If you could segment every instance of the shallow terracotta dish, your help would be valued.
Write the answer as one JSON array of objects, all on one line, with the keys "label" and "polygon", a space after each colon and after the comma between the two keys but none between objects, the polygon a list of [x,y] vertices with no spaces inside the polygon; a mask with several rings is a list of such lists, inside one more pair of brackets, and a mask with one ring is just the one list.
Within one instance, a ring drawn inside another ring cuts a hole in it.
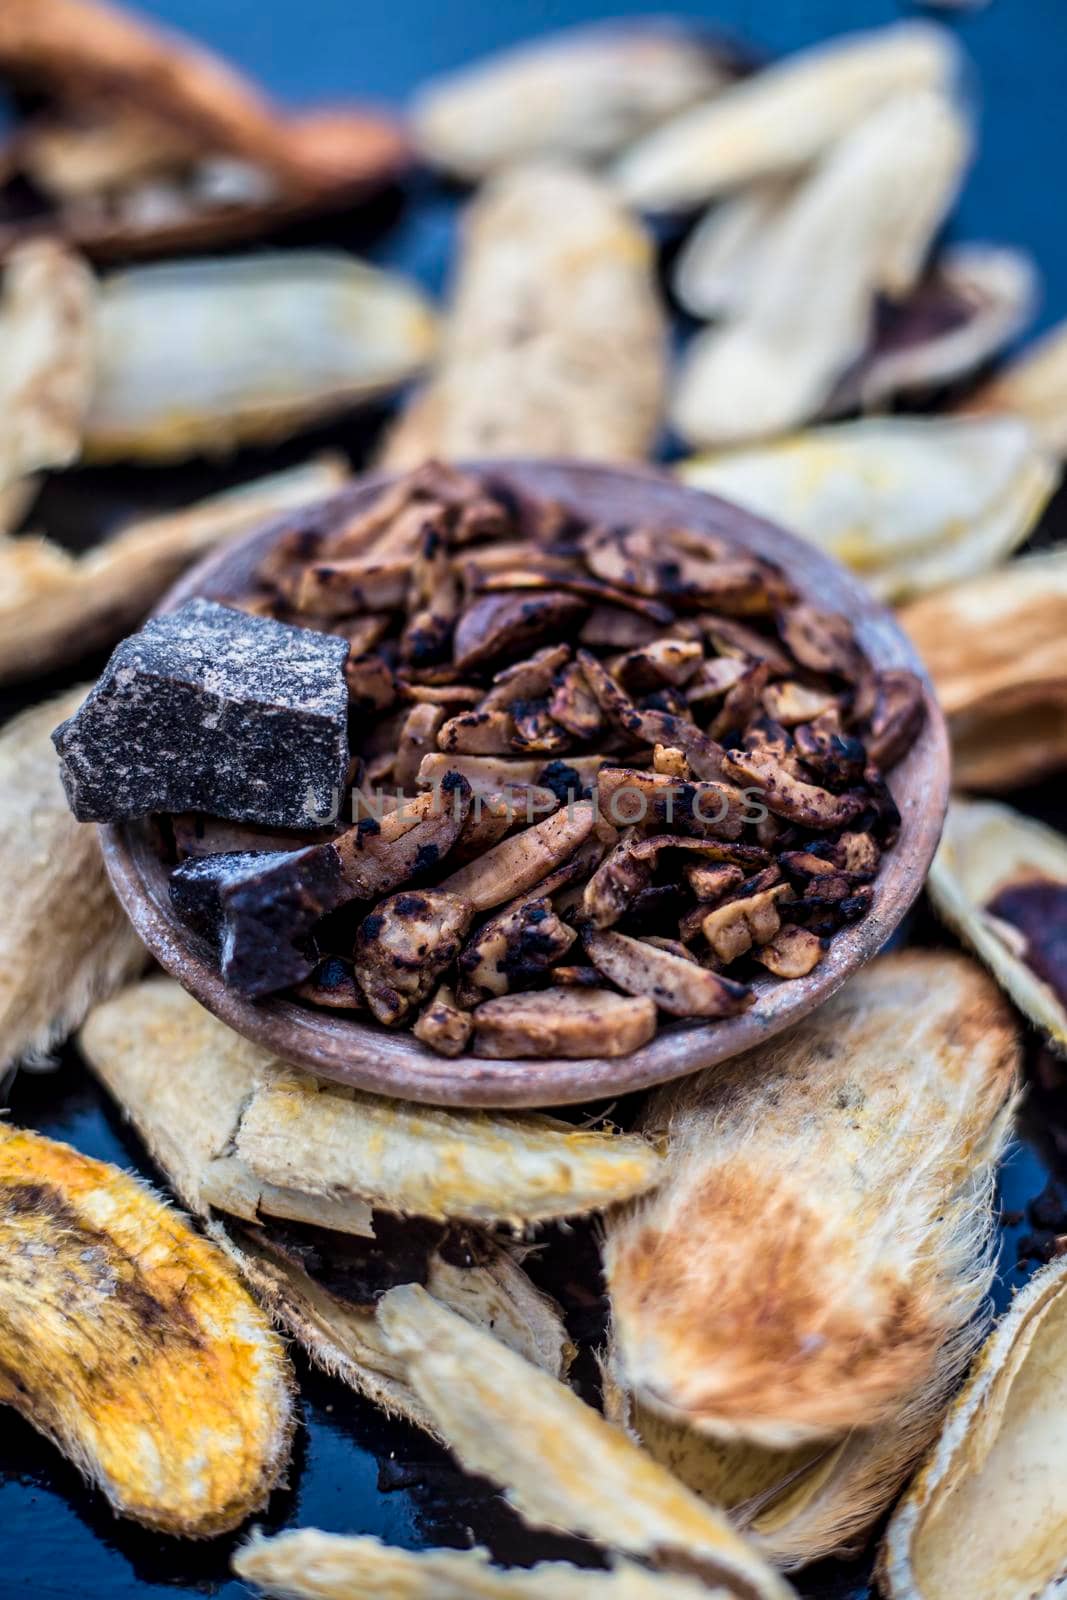
[{"label": "shallow terracotta dish", "polygon": [[[158,961],[212,1012],[277,1055],[325,1077],[377,1093],[432,1103],[487,1107],[536,1106],[581,1102],[650,1086],[721,1062],[800,1020],[829,997],[886,942],[921,889],[941,831],[948,796],[949,758],[945,723],[931,694],[924,729],[904,760],[890,773],[890,786],[902,818],[899,840],[885,855],[868,916],[836,934],[821,964],[805,979],[755,981],[756,1004],[736,1018],[711,1022],[663,1022],[652,1041],[629,1056],[615,1058],[494,1060],[465,1055],[449,1060],[424,1047],[411,1035],[277,998],[252,1003],[223,983],[209,948],[178,919],[170,904],[166,866],[157,854],[146,823],[102,827],[103,850],[112,882],[136,929]],[[609,523],[662,522],[714,533],[779,564],[807,600],[849,617],[859,642],[876,668],[906,667],[923,675],[916,653],[889,613],[843,568],[798,538],[732,504],[645,472],[557,461],[469,463],[512,481],[532,494],[563,501],[587,517]],[[241,593],[286,523],[276,523],[210,556],[170,591],[159,610],[172,610],[196,594],[222,601]],[[361,510],[390,479],[378,474],[343,492],[348,508]]]}]

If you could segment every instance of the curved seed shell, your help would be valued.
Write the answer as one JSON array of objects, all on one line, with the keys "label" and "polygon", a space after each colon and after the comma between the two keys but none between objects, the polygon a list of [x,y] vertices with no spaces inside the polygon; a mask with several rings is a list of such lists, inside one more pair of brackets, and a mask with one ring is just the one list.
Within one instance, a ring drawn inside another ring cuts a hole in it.
[{"label": "curved seed shell", "polygon": [[693,317],[710,318],[739,315],[747,304],[754,275],[761,269],[778,224],[794,198],[797,185],[785,180],[765,181],[748,186],[714,204],[690,234],[676,261],[672,278],[673,291],[681,304]]},{"label": "curved seed shell", "polygon": [[389,1347],[406,1365],[408,1378],[461,1464],[501,1485],[513,1505],[529,1524],[584,1534],[614,1550],[650,1558],[656,1566],[684,1563],[684,1570],[757,1600],[786,1600],[793,1592],[714,1509],[702,1503],[568,1388],[536,1370],[490,1337],[434,1303],[417,1286],[391,1290],[379,1304],[378,1319]]},{"label": "curved seed shell", "polygon": [[616,1382],[643,1404],[713,1434],[783,1448],[885,1422],[934,1371],[943,1349],[973,1317],[989,1284],[992,1165],[1002,1145],[1019,1054],[1014,1021],[980,967],[959,955],[917,951],[879,958],[809,1020],[775,1042],[654,1096],[644,1118],[646,1129],[668,1135],[668,1175],[653,1196],[608,1218],[604,1261],[615,1323]]},{"label": "curved seed shell", "polygon": [[881,292],[898,298],[912,287],[920,272],[932,239],[954,198],[971,152],[968,122],[954,102],[932,89],[896,97],[872,113],[844,137],[787,204],[770,244],[758,259],[745,306],[737,322],[701,333],[688,348],[671,407],[672,421],[685,438],[708,445],[726,444],[785,430],[820,414],[842,377],[867,349],[876,297]]},{"label": "curved seed shell", "polygon": [[464,178],[476,180],[523,161],[547,156],[599,162],[689,105],[710,99],[738,75],[737,57],[692,27],[654,19],[574,28],[502,52],[425,86],[418,94],[412,112],[416,142],[427,159]]},{"label": "curved seed shell", "polygon": [[1028,536],[1060,479],[1059,467],[1022,422],[1011,418],[966,419],[885,417],[864,419],[805,431],[763,445],[691,458],[678,469],[685,482],[732,499],[800,534],[858,572],[880,598],[896,601],[970,577],[997,565]]},{"label": "curved seed shell", "polygon": [[1067,970],[1063,965],[1063,929],[1067,913],[1067,837],[1001,804],[955,799],[950,806],[943,835],[927,884],[933,907],[985,963],[1021,1011],[1046,1032],[1061,1050],[1067,1052]]},{"label": "curved seed shell", "polygon": [[297,1529],[272,1538],[254,1537],[233,1559],[235,1573],[270,1594],[300,1600],[449,1600],[728,1600],[725,1590],[710,1590],[698,1580],[653,1572],[624,1561],[603,1572],[561,1562],[541,1562],[531,1568],[511,1569],[494,1565],[488,1551],[482,1549],[409,1551],[386,1546],[375,1538],[331,1534],[312,1529]]},{"label": "curved seed shell", "polygon": [[791,57],[724,93],[710,104],[694,107],[637,142],[617,162],[612,173],[622,194],[632,204],[652,210],[681,210],[707,201],[755,180],[793,173],[808,165],[887,99],[907,91],[948,86],[956,76],[959,55],[949,33],[917,22],[851,35]]},{"label": "curved seed shell", "polygon": [[[544,164],[518,168],[490,182],[474,202],[467,216],[457,277],[437,371],[385,443],[384,464],[399,468],[417,464],[431,454],[450,459],[518,454],[566,455],[620,461],[645,459],[652,447],[660,422],[666,383],[666,324],[654,278],[653,242],[603,182],[575,168]],[[520,321],[524,338],[514,337]]]},{"label": "curved seed shell", "polygon": [[168,1533],[200,1538],[231,1529],[264,1504],[288,1458],[292,1428],[291,1375],[282,1345],[216,1248],[194,1234],[182,1218],[130,1175],[35,1134],[0,1124],[0,1397],[54,1442],[107,1497],[116,1511]]},{"label": "curved seed shell", "polygon": [[85,430],[85,453],[93,459],[169,460],[200,454],[223,454],[247,442],[272,442],[335,413],[395,389],[427,363],[435,344],[435,319],[420,293],[405,281],[342,254],[289,252],[213,260],[190,260],[128,270],[106,279],[99,290],[96,323],[97,375]]},{"label": "curved seed shell", "polygon": [[1067,1575],[1067,1472],[1067,1256],[1039,1271],[998,1322],[967,1382],[949,1410],[940,1439],[892,1519],[879,1557],[879,1581],[886,1600],[953,1600],[962,1593],[975,1600],[1048,1600],[1063,1594]]},{"label": "curved seed shell", "polygon": [[856,408],[870,410],[900,394],[927,391],[954,382],[976,371],[1008,345],[1032,317],[1038,297],[1038,273],[1032,258],[1021,250],[977,244],[948,246],[906,300],[882,305],[869,348],[853,372],[847,375],[830,399],[826,410],[831,414]]}]

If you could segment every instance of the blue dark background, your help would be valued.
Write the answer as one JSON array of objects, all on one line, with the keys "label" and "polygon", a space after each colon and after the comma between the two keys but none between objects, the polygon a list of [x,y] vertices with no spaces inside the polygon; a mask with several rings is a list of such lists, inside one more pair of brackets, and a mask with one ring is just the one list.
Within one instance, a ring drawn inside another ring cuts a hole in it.
[{"label": "blue dark background", "polygon": [[[145,0],[141,9],[210,43],[255,76],[279,98],[296,104],[348,97],[376,99],[400,109],[418,82],[495,47],[579,20],[654,10],[654,4],[595,5],[586,0],[391,0],[373,6],[359,0]],[[297,1354],[303,1420],[287,1487],[276,1493],[262,1521],[270,1530],[312,1524],[331,1530],[372,1533],[405,1546],[485,1542],[504,1560],[526,1562],[565,1551],[588,1562],[590,1551],[524,1531],[489,1487],[464,1478],[444,1454],[416,1431],[387,1421],[343,1387],[311,1371]],[[957,237],[1021,244],[1033,252],[1045,280],[1039,327],[1067,317],[1067,231],[1062,198],[1067,136],[1067,5],[1064,0],[994,0],[981,11],[936,13],[959,34],[973,62],[972,92],[980,113],[980,150],[950,231]],[[0,1597],[83,1597],[87,1600],[241,1594],[227,1570],[234,1538],[197,1545],[159,1538],[116,1519],[54,1450],[9,1411],[0,1410]],[[1066,1091],[1050,1060],[1035,1054],[1029,1122],[1002,1175],[1003,1241],[999,1301],[1032,1270],[1047,1212],[1027,1210],[1054,1170],[1067,1165],[1067,1141],[1052,1112]],[[20,1077],[11,1098],[13,1118],[158,1179],[139,1144],[69,1050],[57,1075]],[[727,29],[770,56],[852,29],[924,12],[903,0],[722,0],[718,7],[678,4],[670,9]],[[79,544],[139,501],[187,500],[213,486],[209,468],[172,473],[76,474],[49,489],[41,512],[48,530]],[[378,260],[402,266],[438,291],[448,269],[459,195],[421,177],[356,239]],[[836,1600],[864,1600],[869,1561],[812,1568],[797,1581],[802,1594]],[[568,1249],[574,1278],[589,1284],[594,1261],[577,1235]],[[358,461],[369,436],[363,423],[343,436]],[[912,936],[937,937],[919,913]],[[41,698],[54,684],[28,686],[24,700]],[[264,465],[247,461],[230,470],[246,476]],[[332,222],[321,236],[352,239]],[[291,459],[308,453],[303,442],[288,452]]]}]

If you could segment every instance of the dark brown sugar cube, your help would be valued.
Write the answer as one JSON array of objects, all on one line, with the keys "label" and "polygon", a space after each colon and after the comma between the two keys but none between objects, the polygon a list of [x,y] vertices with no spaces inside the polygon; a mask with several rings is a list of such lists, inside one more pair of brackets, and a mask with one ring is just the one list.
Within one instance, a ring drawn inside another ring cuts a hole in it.
[{"label": "dark brown sugar cube", "polygon": [[171,899],[180,916],[215,945],[223,978],[242,993],[254,998],[301,982],[311,974],[319,958],[312,934],[317,924],[344,893],[338,859],[334,851],[312,846],[297,852],[239,852],[187,859],[170,874]]},{"label": "dark brown sugar cube", "polygon": [[60,755],[62,779],[72,811],[81,821],[116,821],[156,812],[199,811],[218,817],[279,827],[305,828],[337,813],[348,763],[346,661],[348,641],[196,599],[175,612],[153,620],[117,647],[96,686],[75,715],[56,729],[52,739]]}]

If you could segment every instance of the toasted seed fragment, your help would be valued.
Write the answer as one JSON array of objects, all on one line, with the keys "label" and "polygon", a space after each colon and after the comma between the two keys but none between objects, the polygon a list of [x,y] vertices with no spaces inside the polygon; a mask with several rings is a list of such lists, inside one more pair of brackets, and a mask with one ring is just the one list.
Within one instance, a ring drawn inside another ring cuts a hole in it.
[{"label": "toasted seed fragment", "polygon": [[576,1059],[625,1056],[649,1041],[655,1031],[655,1004],[646,997],[625,997],[604,989],[564,987],[503,996],[482,1003],[473,1012],[474,1054],[492,1058],[559,1057]]},{"label": "toasted seed fragment", "polygon": [[[198,454],[224,454],[245,443],[268,443],[398,386],[423,366],[433,350],[434,321],[424,301],[409,284],[345,256],[323,252],[274,254],[170,263],[126,270],[106,280],[99,291],[96,320],[97,372],[85,430],[85,453],[93,459],[175,460]],[[265,347],[259,331],[266,325],[272,331]]]},{"label": "toasted seed fragment", "polygon": [[1020,1054],[1013,1022],[995,989],[971,961],[945,952],[916,951],[880,958],[807,1022],[775,1041],[654,1097],[643,1125],[669,1137],[671,1174],[653,1198],[609,1219],[605,1260],[616,1331],[618,1382],[645,1406],[713,1434],[783,1448],[886,1421],[934,1370],[944,1349],[971,1320],[989,1284],[993,1165],[1001,1148]]},{"label": "toasted seed fragment", "polygon": [[1026,349],[967,401],[966,410],[984,413],[1004,413],[1024,418],[1033,428],[1042,446],[1059,456],[1067,455],[1067,327],[1061,324]]},{"label": "toasted seed fragment", "polygon": [[1027,1595],[1053,1596],[1062,1589],[1064,1573],[1063,1537],[1067,1522],[1064,1472],[1067,1348],[1067,1258],[1048,1263],[1016,1297],[994,1329],[962,1391],[952,1403],[940,1438],[893,1517],[879,1556],[879,1583],[888,1600],[945,1600],[964,1592],[978,1600]]},{"label": "toasted seed fragment", "polygon": [[957,69],[957,51],[951,36],[939,29],[915,22],[843,37],[787,59],[726,92],[710,104],[696,106],[635,143],[616,163],[613,176],[626,200],[649,210],[679,210],[700,204],[752,181],[797,173],[838,143],[851,129],[893,96],[950,85]]},{"label": "toasted seed fragment", "polygon": [[494,995],[501,995],[528,985],[568,952],[577,937],[576,931],[556,915],[548,896],[522,898],[491,918],[475,933],[461,954],[458,966],[462,975],[461,997],[465,1004],[473,1005]]},{"label": "toasted seed fragment", "polygon": [[685,482],[719,493],[793,529],[857,571],[881,598],[896,601],[976,575],[998,564],[1030,533],[1058,481],[1059,469],[1023,422],[1010,418],[887,417],[866,419],[810,430],[761,446],[694,458],[681,466]]},{"label": "toasted seed fragment", "polygon": [[3,1238],[0,1296],[0,1397],[55,1443],[107,1497],[116,1512],[171,1534],[200,1538],[229,1530],[265,1503],[288,1459],[292,1429],[291,1375],[284,1349],[216,1249],[193,1233],[181,1217],[132,1177],[37,1134],[0,1124],[0,1234]]},{"label": "toasted seed fragment", "polygon": [[[646,459],[658,429],[665,391],[665,323],[654,282],[652,242],[604,183],[576,169],[538,165],[515,169],[491,181],[468,213],[458,274],[439,367],[386,443],[385,460],[389,466],[412,466],[431,452],[453,459],[517,454],[568,455],[618,461]],[[513,331],[519,316],[526,336],[516,343]],[[615,352],[609,364],[602,359],[606,344]]]},{"label": "toasted seed fragment", "polygon": [[651,943],[608,930],[600,931],[590,929],[583,936],[584,949],[597,970],[628,994],[648,997],[664,1012],[677,1016],[723,1017],[736,1015],[752,1003],[753,996],[747,987],[702,967],[687,955],[681,956]]},{"label": "toasted seed fragment", "polygon": [[0,339],[5,353],[0,383],[0,413],[4,422],[0,443],[0,495],[5,499],[29,475],[45,468],[69,465],[80,453],[84,417],[94,380],[93,321],[93,280],[82,261],[55,242],[41,240],[24,245],[12,253],[5,267],[0,313]]},{"label": "toasted seed fragment", "polygon": [[788,205],[762,262],[757,265],[744,311],[736,321],[701,333],[689,349],[671,409],[673,423],[688,440],[713,447],[771,435],[804,423],[823,411],[838,382],[866,349],[875,299],[880,290],[899,297],[918,277],[932,239],[956,195],[971,150],[967,124],[961,112],[942,94],[929,89],[890,100],[843,138]]},{"label": "toasted seed fragment", "polygon": [[1021,1011],[1049,1034],[1056,1048],[1067,1052],[1067,966],[1064,959],[1063,932],[1067,915],[1067,838],[1003,804],[956,799],[951,802],[942,838],[929,878],[929,894],[937,912],[981,958]]},{"label": "toasted seed fragment", "polygon": [[451,988],[442,983],[424,1006],[412,1028],[415,1037],[442,1056],[453,1057],[462,1054],[469,1041],[472,1028],[471,1014],[459,1005]]},{"label": "toasted seed fragment", "polygon": [[321,498],[340,486],[346,475],[339,460],[327,457],[259,479],[177,511],[138,521],[84,554],[74,555],[46,538],[26,535],[0,542],[0,682],[22,678],[66,663],[113,641],[137,624],[154,601],[194,559],[273,515]]},{"label": "toasted seed fragment", "polygon": [[1062,737],[1036,741],[1026,738],[995,744],[993,734],[1009,729],[1014,717],[1025,731],[1053,732],[1067,709],[1067,648],[1062,621],[1067,592],[1067,547],[1059,546],[1024,558],[939,595],[917,601],[903,611],[902,621],[928,668],[963,760],[955,775],[958,783],[977,785],[976,770],[983,788],[1014,787],[1056,768],[1067,754]]},{"label": "toasted seed fragment", "polygon": [[525,816],[526,790],[561,790],[555,794],[554,804],[583,796],[607,760],[605,756],[581,756],[562,761],[546,761],[542,758],[504,758],[456,756],[449,753],[430,753],[423,759],[417,779],[422,785],[439,783],[450,770],[459,774],[487,801],[494,795],[514,795],[516,818]]},{"label": "toasted seed fragment", "polygon": [[493,56],[422,88],[413,110],[416,139],[425,157],[461,177],[476,180],[525,160],[552,157],[599,163],[685,107],[714,95],[738,74],[737,57],[691,27],[638,18],[628,22],[569,29]]},{"label": "toasted seed fragment", "polygon": [[580,801],[513,836],[443,880],[440,889],[469,901],[476,911],[487,910],[530,889],[561,863],[588,838],[593,829],[594,811],[590,802]]},{"label": "toasted seed fragment", "polygon": [[549,590],[532,596],[521,593],[485,594],[462,613],[456,625],[453,646],[455,669],[461,674],[482,670],[490,663],[524,654],[547,638],[576,628],[587,610],[581,601],[560,591]]},{"label": "toasted seed fragment", "polygon": [[728,752],[723,763],[725,776],[756,791],[763,805],[773,814],[812,829],[823,830],[845,826],[859,816],[864,808],[864,801],[854,794],[837,795],[793,776],[772,751],[755,750]]},{"label": "toasted seed fragment", "polygon": [[792,898],[792,892],[787,884],[776,884],[752,895],[732,899],[703,915],[701,927],[709,946],[721,961],[729,963],[748,952],[752,947],[766,945],[778,936],[781,926],[778,902]]},{"label": "toasted seed fragment", "polygon": [[72,713],[86,693],[83,686],[21,714],[0,732],[0,893],[8,910],[0,925],[0,1070],[25,1057],[42,1056],[77,1027],[93,1002],[117,988],[144,965],[147,955],[110,889],[94,829],[72,819],[61,784],[50,735],[56,721]]},{"label": "toasted seed fragment", "polygon": [[455,960],[471,921],[472,903],[458,895],[432,889],[421,891],[406,890],[380,902],[364,920],[357,931],[354,958],[354,974],[376,1019],[389,1026],[397,1025],[426,997],[437,976]]},{"label": "toasted seed fragment", "polygon": [[370,1236],[372,1199],[353,1192],[307,1192],[291,1164],[280,1184],[255,1175],[237,1151],[236,1141],[242,1118],[281,1067],[266,1052],[213,1017],[173,980],[158,976],[128,987],[93,1009],[79,1034],[79,1045],[89,1064],[135,1127],[183,1205],[205,1217],[215,1208],[254,1223],[270,1215]]},{"label": "toasted seed fragment", "polygon": [[385,1546],[377,1538],[322,1533],[314,1529],[298,1529],[267,1539],[257,1535],[234,1556],[233,1571],[268,1594],[300,1600],[449,1600],[593,1600],[727,1600],[726,1590],[711,1591],[696,1579],[652,1572],[629,1563],[617,1563],[608,1571],[591,1570],[559,1562],[541,1562],[531,1568],[503,1568],[493,1564],[489,1552],[482,1549],[409,1551]]},{"label": "toasted seed fragment", "polygon": [[427,1300],[426,1292],[414,1287],[391,1291],[379,1304],[378,1319],[389,1348],[404,1362],[409,1380],[462,1465],[499,1483],[527,1523],[592,1536],[611,1549],[650,1558],[657,1567],[670,1568],[672,1562],[691,1574],[761,1600],[784,1600],[792,1592],[712,1508],[705,1506],[568,1389],[537,1372],[493,1340]]},{"label": "toasted seed fragment", "polygon": [[808,975],[820,962],[824,953],[823,941],[807,928],[785,923],[773,937],[763,942],[753,952],[756,960],[775,976],[785,979],[797,979]]}]

